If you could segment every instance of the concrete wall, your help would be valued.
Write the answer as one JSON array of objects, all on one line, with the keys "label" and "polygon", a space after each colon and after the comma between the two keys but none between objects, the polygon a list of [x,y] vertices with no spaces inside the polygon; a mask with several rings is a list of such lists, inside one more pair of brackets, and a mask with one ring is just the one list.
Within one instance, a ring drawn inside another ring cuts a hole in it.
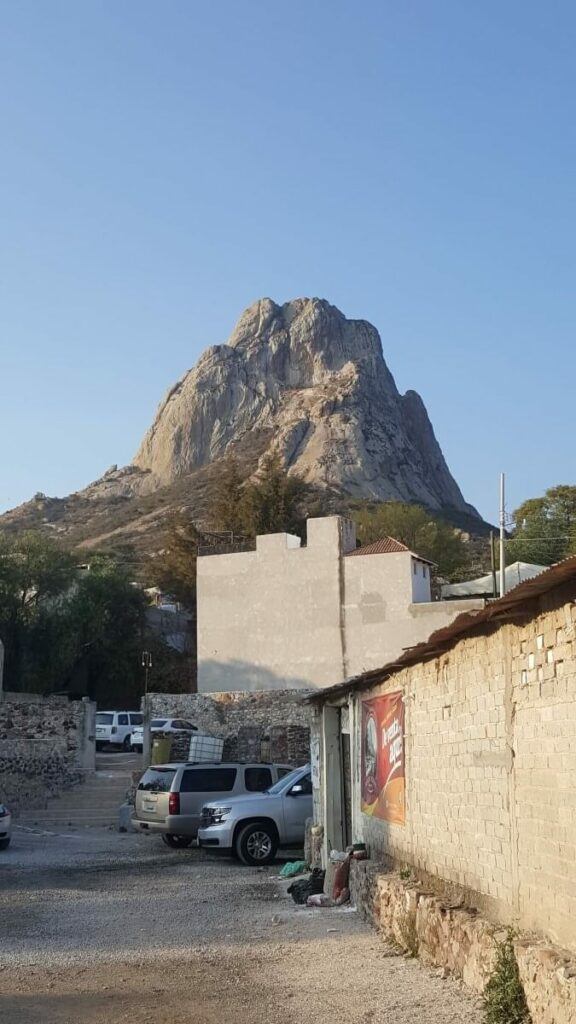
[{"label": "concrete wall", "polygon": [[431,633],[446,625],[462,612],[483,607],[485,602],[476,600],[451,602],[430,601],[430,586],[429,567],[423,562],[414,559],[409,552],[358,556],[343,559],[345,578],[345,600],[346,678],[384,665],[400,655],[404,650],[428,638]]},{"label": "concrete wall", "polygon": [[[367,841],[373,857],[412,866],[430,882],[438,880],[465,894],[493,920],[514,921],[522,927],[538,929],[554,941],[576,949],[576,657],[576,609],[571,588],[546,596],[522,625],[507,624],[464,639],[439,658],[401,670],[383,686],[350,698],[349,716],[353,724],[353,829],[355,841]],[[402,827],[365,816],[360,809],[361,698],[399,689],[405,698],[406,824]],[[327,800],[316,800],[319,815]]]},{"label": "concrete wall", "polygon": [[6,694],[0,705],[0,802],[5,801],[12,811],[45,805],[47,799],[81,780],[85,772],[95,769],[95,748],[94,735],[95,705],[88,701],[69,702],[66,698],[44,698],[29,694]]},{"label": "concrete wall", "polygon": [[306,548],[301,548],[299,539],[286,534],[257,537],[257,551],[198,558],[198,692],[264,690],[329,686],[371,667],[379,667],[457,616],[464,609],[484,606],[482,601],[422,603],[430,598],[428,566],[406,553],[344,557],[355,548],[354,525],[339,516],[308,520]]},{"label": "concrete wall", "polygon": [[308,546],[301,549],[299,539],[286,534],[257,537],[257,551],[198,558],[198,692],[264,690],[326,686],[344,677],[341,617],[341,547],[345,543],[339,516],[308,521]]}]

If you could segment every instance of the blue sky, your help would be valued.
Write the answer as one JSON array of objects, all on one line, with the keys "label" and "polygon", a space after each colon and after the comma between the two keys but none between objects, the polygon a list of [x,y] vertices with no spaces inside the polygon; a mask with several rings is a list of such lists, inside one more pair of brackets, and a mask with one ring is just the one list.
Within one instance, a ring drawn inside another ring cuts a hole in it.
[{"label": "blue sky", "polygon": [[300,295],[324,296],[349,316],[369,319],[381,332],[385,357],[400,389],[420,391],[452,471],[466,496],[491,520],[496,516],[499,470],[508,472],[510,506],[559,482],[574,481],[576,114],[576,10],[570,2],[426,0],[343,2],[339,0],[219,0],[215,3],[182,0],[0,0],[0,508],[11,507],[39,490],[59,496],[81,487],[115,464],[129,461],[163,394],[208,345],[225,341],[242,309],[265,294],[281,302]]}]

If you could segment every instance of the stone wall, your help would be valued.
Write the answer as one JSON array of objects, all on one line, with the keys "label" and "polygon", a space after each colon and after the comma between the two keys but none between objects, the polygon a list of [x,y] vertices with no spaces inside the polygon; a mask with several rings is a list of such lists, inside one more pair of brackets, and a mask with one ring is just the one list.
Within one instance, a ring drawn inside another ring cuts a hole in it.
[{"label": "stone wall", "polygon": [[[505,936],[506,932],[457,900],[435,895],[415,875],[403,880],[398,873],[385,872],[377,862],[352,862],[350,882],[352,898],[359,910],[382,935],[385,941],[421,958],[423,962],[462,979],[468,988],[481,995],[493,969],[497,942]],[[576,959],[567,952],[531,938],[518,938],[514,944],[521,978],[534,1024],[572,1024],[576,1019]]]},{"label": "stone wall", "polygon": [[[313,711],[301,702],[309,691],[279,690],[271,692],[226,692],[210,694],[149,694],[148,699],[151,717],[172,716],[189,720],[203,732],[224,739],[223,759],[245,761],[272,761],[298,766],[307,762],[310,756],[310,722]],[[170,756],[177,760],[187,758],[187,750],[175,745]]]},{"label": "stone wall", "polygon": [[23,808],[43,806],[47,799],[81,780],[86,769],[90,768],[90,752],[93,758],[93,727],[94,705],[84,701],[70,702],[65,698],[44,698],[27,694],[6,694],[0,705],[0,802],[4,801],[16,815]]}]

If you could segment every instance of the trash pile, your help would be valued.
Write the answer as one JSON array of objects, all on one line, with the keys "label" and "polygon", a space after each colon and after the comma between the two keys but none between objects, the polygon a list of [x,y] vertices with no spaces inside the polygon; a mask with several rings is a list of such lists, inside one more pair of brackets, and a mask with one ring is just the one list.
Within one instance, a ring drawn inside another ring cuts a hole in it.
[{"label": "trash pile", "polygon": [[[320,869],[315,869],[305,878],[294,881],[287,890],[295,903],[312,907],[330,907],[341,906],[349,902],[350,898],[349,881],[350,866],[352,859],[367,859],[367,852],[365,844],[355,844],[343,852],[332,850],[330,856],[331,864],[336,867],[333,881],[331,894],[323,892],[327,873]],[[301,873],[306,867],[305,861],[287,863],[280,873],[284,877],[289,877]]]}]

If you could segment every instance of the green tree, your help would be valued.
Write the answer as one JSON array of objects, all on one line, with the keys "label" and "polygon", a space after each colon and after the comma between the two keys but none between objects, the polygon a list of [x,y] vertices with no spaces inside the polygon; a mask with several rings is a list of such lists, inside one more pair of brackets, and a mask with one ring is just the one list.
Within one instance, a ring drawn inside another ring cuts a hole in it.
[{"label": "green tree", "polygon": [[0,636],[5,646],[5,688],[18,690],[40,686],[40,676],[46,678],[60,671],[65,656],[61,651],[65,643],[64,616],[66,600],[76,576],[75,560],[52,539],[35,532],[25,532],[15,537],[4,535],[0,536]]},{"label": "green tree", "polygon": [[187,514],[181,512],[174,515],[169,519],[162,551],[149,562],[148,577],[150,582],[157,586],[165,593],[169,595],[189,609],[195,609],[196,591],[196,563],[199,544],[203,538]]},{"label": "green tree", "polygon": [[470,558],[468,548],[461,535],[451,526],[419,506],[392,501],[375,504],[365,503],[352,514],[356,523],[358,539],[364,545],[386,536],[390,536],[404,544],[416,553],[436,563],[440,574],[448,578],[470,564]]},{"label": "green tree", "polygon": [[215,530],[237,534],[243,534],[246,526],[244,505],[245,495],[243,488],[243,480],[238,461],[231,455],[224,460],[218,471],[218,476],[212,490],[212,497],[210,509],[210,518]]},{"label": "green tree", "polygon": [[79,663],[85,667],[89,695],[103,706],[138,702],[143,688],[141,653],[146,643],[145,597],[141,589],[133,585],[125,571],[110,556],[96,555],[91,560],[89,570],[82,574],[66,605],[65,622],[69,633],[71,653],[69,673],[74,688],[75,669]]},{"label": "green tree", "polygon": [[287,532],[302,535],[305,528],[306,514],[306,500],[310,494],[310,488],[299,476],[287,473],[278,454],[270,454],[264,458],[259,474],[244,486],[241,507],[244,530],[250,536],[278,532]]},{"label": "green tree", "polygon": [[529,499],[523,503],[514,512],[515,526],[512,537],[507,546],[507,559],[509,563],[518,560],[547,565],[554,563],[576,552],[576,485],[559,485],[547,490],[542,497]]}]

